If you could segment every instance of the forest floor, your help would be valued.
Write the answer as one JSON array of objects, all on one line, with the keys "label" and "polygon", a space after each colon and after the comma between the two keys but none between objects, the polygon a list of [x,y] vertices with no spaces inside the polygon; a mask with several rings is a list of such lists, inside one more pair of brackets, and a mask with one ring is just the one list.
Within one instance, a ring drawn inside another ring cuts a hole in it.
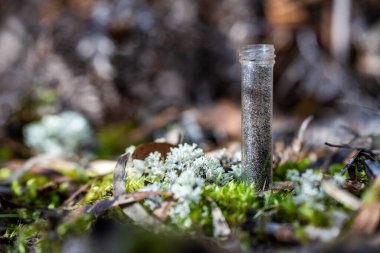
[{"label": "forest floor", "polygon": [[[364,252],[376,252],[379,246],[380,196],[380,177],[379,150],[355,146],[326,143],[326,148],[317,150],[303,147],[302,132],[287,145],[276,141],[274,152],[273,181],[270,189],[264,191],[240,180],[240,145],[235,142],[223,149],[212,149],[206,152],[195,144],[179,143],[169,143],[163,140],[128,147],[117,161],[93,159],[46,154],[37,155],[25,160],[11,160],[2,164],[0,171],[0,252],[259,252]],[[374,141],[378,141],[378,137],[372,136]]]}]

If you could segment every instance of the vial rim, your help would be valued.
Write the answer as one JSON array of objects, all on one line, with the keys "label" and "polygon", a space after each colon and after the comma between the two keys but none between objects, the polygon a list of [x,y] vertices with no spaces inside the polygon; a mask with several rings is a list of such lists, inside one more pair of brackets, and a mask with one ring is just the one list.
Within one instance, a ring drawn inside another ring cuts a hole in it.
[{"label": "vial rim", "polygon": [[249,45],[246,45],[240,48],[239,55],[239,59],[245,61],[257,61],[274,60],[275,56],[275,52],[274,45],[272,44],[253,44]]}]

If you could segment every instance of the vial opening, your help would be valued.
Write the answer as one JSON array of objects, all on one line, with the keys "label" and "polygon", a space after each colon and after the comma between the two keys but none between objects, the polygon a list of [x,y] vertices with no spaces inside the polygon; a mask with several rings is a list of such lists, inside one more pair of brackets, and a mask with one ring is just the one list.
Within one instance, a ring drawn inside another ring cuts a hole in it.
[{"label": "vial opening", "polygon": [[275,52],[274,46],[271,44],[256,44],[252,45],[247,45],[242,47],[239,52],[239,56],[240,60],[247,61],[257,61],[274,60],[275,56],[274,52]]}]

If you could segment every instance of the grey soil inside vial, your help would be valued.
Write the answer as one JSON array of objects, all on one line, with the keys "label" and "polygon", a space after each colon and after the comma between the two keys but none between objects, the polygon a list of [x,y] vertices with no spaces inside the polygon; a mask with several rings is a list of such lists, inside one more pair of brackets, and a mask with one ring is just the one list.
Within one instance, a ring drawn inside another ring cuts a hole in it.
[{"label": "grey soil inside vial", "polygon": [[242,64],[242,159],[243,179],[250,182],[254,182],[257,189],[264,189],[268,187],[271,181],[272,145],[272,132],[271,128],[272,114],[272,92],[273,70],[273,63],[265,64],[261,65],[253,61],[244,61]]}]

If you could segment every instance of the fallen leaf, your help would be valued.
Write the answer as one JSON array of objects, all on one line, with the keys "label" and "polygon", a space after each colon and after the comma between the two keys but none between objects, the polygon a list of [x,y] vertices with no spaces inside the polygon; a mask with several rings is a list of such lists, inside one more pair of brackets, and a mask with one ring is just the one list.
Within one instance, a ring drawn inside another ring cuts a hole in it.
[{"label": "fallen leaf", "polygon": [[277,182],[273,182],[271,185],[271,190],[275,191],[288,190],[289,190],[289,191],[294,189],[294,183],[290,181],[279,181]]},{"label": "fallen leaf", "polygon": [[105,175],[113,171],[116,165],[116,163],[115,161],[105,160],[96,160],[98,161],[94,161],[89,164],[88,171],[93,173],[96,175]]},{"label": "fallen leaf", "polygon": [[366,234],[374,234],[377,229],[380,223],[380,198],[379,200],[380,192],[380,177],[377,177],[371,187],[366,193],[364,197],[364,204],[363,206],[355,218],[353,225],[353,230],[359,232]]},{"label": "fallen leaf", "polygon": [[326,193],[340,203],[353,210],[358,210],[362,207],[362,202],[355,196],[347,191],[344,190],[335,185],[329,180],[326,180],[322,181],[322,186]]},{"label": "fallen leaf", "polygon": [[298,239],[296,238],[294,229],[292,225],[288,224],[268,223],[265,226],[265,232],[266,234],[274,236],[278,241],[283,242],[290,243],[294,243],[298,242]]},{"label": "fallen leaf", "polygon": [[165,159],[167,155],[171,148],[177,147],[178,146],[172,144],[163,142],[164,143],[156,142],[149,142],[151,143],[146,143],[138,145],[135,150],[131,157],[134,159],[143,160],[147,157],[148,157],[150,153],[155,152],[159,152],[161,155],[161,159]]},{"label": "fallen leaf", "polygon": [[64,218],[65,221],[69,221],[74,219],[82,215],[88,211],[91,207],[91,206],[87,204],[82,206],[81,206],[75,209],[70,211]]},{"label": "fallen leaf", "polygon": [[316,227],[312,225],[307,225],[305,228],[305,232],[309,240],[314,241],[319,241],[324,242],[331,241],[339,236],[349,216],[345,213],[340,211],[333,211],[332,214],[332,222],[331,227],[326,228],[320,227]]},{"label": "fallen leaf", "polygon": [[360,232],[366,234],[373,234],[376,230],[379,225],[380,217],[380,203],[371,203],[364,205],[364,206],[357,215],[354,221],[353,228],[354,231]]},{"label": "fallen leaf", "polygon": [[231,138],[236,140],[240,139],[241,133],[241,114],[240,107],[236,104],[226,100],[222,100],[217,102],[214,106],[200,110],[196,111],[195,114],[200,125],[207,129],[213,130],[219,133],[225,134]]},{"label": "fallen leaf", "polygon": [[165,221],[167,218],[169,214],[170,210],[173,206],[175,203],[176,202],[172,199],[168,200],[166,200],[161,204],[160,208],[157,209],[153,212],[156,217],[163,221]]},{"label": "fallen leaf", "polygon": [[98,176],[99,177],[95,177],[90,180],[84,185],[83,185],[67,199],[63,204],[63,206],[67,206],[66,207],[70,205],[78,195],[85,191],[92,183],[100,177]]},{"label": "fallen leaf", "polygon": [[20,178],[28,171],[35,166],[48,167],[52,160],[56,159],[57,157],[56,155],[48,154],[43,154],[36,156],[29,159],[23,164],[21,168],[15,170],[8,178],[0,180],[0,185],[6,185],[12,183],[12,181],[16,180]]},{"label": "fallen leaf", "polygon": [[97,201],[92,207],[87,210],[87,212],[92,213],[99,213],[103,212],[112,207],[126,205],[142,200],[149,196],[154,195],[162,195],[162,192],[156,191],[147,191],[145,192],[136,192],[128,194],[120,195],[116,197],[108,199]]},{"label": "fallen leaf", "polygon": [[222,239],[226,239],[230,236],[231,232],[231,231],[221,210],[215,202],[214,200],[208,197],[207,199],[211,204],[212,212],[213,232],[213,236],[216,238]]},{"label": "fallen leaf", "polygon": [[125,194],[126,190],[126,184],[125,186],[127,173],[125,168],[129,157],[130,155],[129,153],[125,153],[119,157],[114,170],[113,185],[113,193],[115,197],[120,195]]},{"label": "fallen leaf", "polygon": [[165,228],[163,224],[157,219],[149,214],[139,203],[134,203],[122,209],[124,213],[125,214],[136,223],[144,228],[145,228],[150,231],[154,230],[155,229],[163,230]]}]

